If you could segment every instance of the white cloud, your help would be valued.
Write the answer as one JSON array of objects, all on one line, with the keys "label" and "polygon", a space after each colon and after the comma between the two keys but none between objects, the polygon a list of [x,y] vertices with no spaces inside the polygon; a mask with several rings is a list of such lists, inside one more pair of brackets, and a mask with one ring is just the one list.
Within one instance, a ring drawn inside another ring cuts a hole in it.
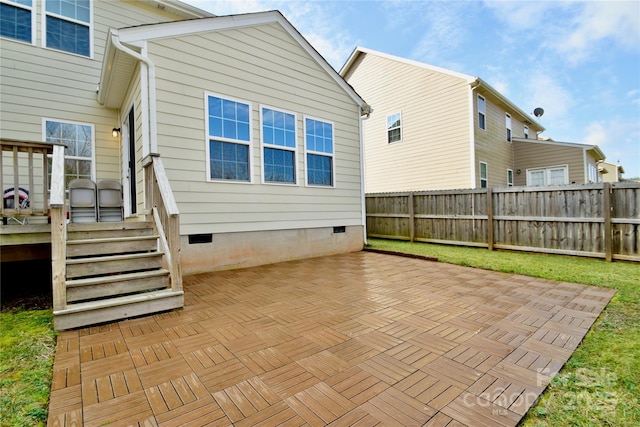
[{"label": "white cloud", "polygon": [[571,28],[565,39],[553,43],[555,48],[572,62],[577,63],[587,59],[596,59],[590,56],[597,50],[593,46],[599,42],[609,40],[626,48],[636,49],[640,44],[640,3],[632,1],[614,1],[610,2],[584,2],[581,12],[574,17]]},{"label": "white cloud", "polygon": [[[526,85],[526,91],[530,94],[529,98],[533,108],[540,107],[545,110],[545,116],[547,123],[554,123],[563,127],[567,117],[575,105],[575,101],[570,91],[563,86],[558,80],[554,78],[552,73],[539,69],[531,74]],[[551,129],[546,123],[544,126]]]},{"label": "white cloud", "polygon": [[640,123],[632,120],[612,119],[592,122],[586,126],[584,137],[581,142],[586,144],[597,145],[602,149],[608,161],[616,163],[619,161],[624,168],[626,177],[636,177],[640,176]]}]

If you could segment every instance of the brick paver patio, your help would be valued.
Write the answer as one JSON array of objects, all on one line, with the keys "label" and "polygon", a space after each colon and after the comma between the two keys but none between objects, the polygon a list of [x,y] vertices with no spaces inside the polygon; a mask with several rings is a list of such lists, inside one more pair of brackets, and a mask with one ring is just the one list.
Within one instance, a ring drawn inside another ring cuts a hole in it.
[{"label": "brick paver patio", "polygon": [[551,281],[374,253],[363,252],[185,277],[185,308],[178,311],[61,333],[58,338],[48,426],[197,426],[212,425],[263,426],[290,425],[515,426],[570,356],[612,296],[614,290]]}]

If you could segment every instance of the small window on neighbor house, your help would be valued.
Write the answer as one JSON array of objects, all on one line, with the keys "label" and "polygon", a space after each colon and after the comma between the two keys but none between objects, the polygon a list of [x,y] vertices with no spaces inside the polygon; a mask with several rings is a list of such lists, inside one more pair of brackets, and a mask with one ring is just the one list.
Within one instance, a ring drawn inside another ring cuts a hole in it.
[{"label": "small window on neighbor house", "polygon": [[296,114],[275,110],[264,106],[261,110],[262,128],[263,158],[263,167],[264,181],[270,183],[296,183],[296,173],[295,169],[296,161]]},{"label": "small window on neighbor house", "polygon": [[508,114],[505,115],[506,135],[506,140],[510,142],[511,142],[511,135],[512,131],[511,126],[511,116]]},{"label": "small window on neighbor house", "polygon": [[32,0],[3,0],[0,4],[0,37],[4,37],[29,43],[33,43],[34,15],[32,4]]},{"label": "small window on neighbor house", "polygon": [[208,180],[215,180],[244,181],[250,183],[250,104],[245,102],[223,98],[207,94],[206,110],[208,138],[207,142]]},{"label": "small window on neighbor house", "polygon": [[478,119],[478,127],[483,130],[486,129],[486,105],[485,98],[480,95],[479,94],[477,99]]},{"label": "small window on neighbor house", "polygon": [[305,117],[304,123],[305,133],[306,167],[307,186],[334,186],[334,151],[333,124],[325,121]]},{"label": "small window on neighbor house", "polygon": [[529,130],[528,126],[525,125],[524,128],[524,138],[527,139],[529,138]]},{"label": "small window on neighbor house", "polygon": [[91,56],[91,2],[87,0],[46,0],[45,12],[46,31],[45,33],[46,47],[68,52],[89,57]]},{"label": "small window on neighbor house", "polygon": [[527,186],[539,186],[560,185],[564,185],[568,184],[568,166],[555,166],[557,167],[541,168],[527,170]]},{"label": "small window on neighbor house", "polygon": [[387,127],[388,143],[391,143],[401,141],[402,137],[401,130],[401,113],[398,112],[387,116]]},{"label": "small window on neighbor house", "polygon": [[488,184],[488,170],[487,163],[485,162],[480,162],[480,187],[483,188],[487,188]]},{"label": "small window on neighbor house", "polygon": [[512,187],[514,185],[513,182],[513,170],[511,169],[507,169],[507,183],[508,187]]}]

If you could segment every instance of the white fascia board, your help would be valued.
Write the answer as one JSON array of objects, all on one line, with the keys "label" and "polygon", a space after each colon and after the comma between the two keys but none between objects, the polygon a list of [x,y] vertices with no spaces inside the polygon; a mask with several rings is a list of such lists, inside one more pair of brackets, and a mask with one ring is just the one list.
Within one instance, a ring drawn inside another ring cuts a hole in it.
[{"label": "white fascia board", "polygon": [[354,49],[354,50],[340,71],[340,75],[344,76],[349,70],[355,60],[360,53],[370,54],[382,57],[390,60],[399,62],[447,75],[465,80],[469,85],[477,80],[477,77],[428,64],[413,60],[396,56],[359,46]]},{"label": "white fascia board", "polygon": [[190,35],[206,32],[227,30],[276,23],[280,24],[300,45],[338,84],[360,107],[368,107],[366,103],[354,90],[292,25],[279,11],[262,12],[204,18],[174,22],[145,25],[120,29],[119,36],[120,42],[139,47],[142,41]]}]

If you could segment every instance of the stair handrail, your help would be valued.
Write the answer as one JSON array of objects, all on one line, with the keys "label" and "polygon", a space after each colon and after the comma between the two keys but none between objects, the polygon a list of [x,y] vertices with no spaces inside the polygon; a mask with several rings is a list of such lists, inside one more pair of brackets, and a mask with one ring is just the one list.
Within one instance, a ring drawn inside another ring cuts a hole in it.
[{"label": "stair handrail", "polygon": [[51,184],[49,198],[51,221],[51,246],[52,280],[53,308],[54,312],[66,308],[66,247],[67,229],[66,224],[65,201],[64,145],[55,145],[53,148],[51,170]]},{"label": "stair handrail", "polygon": [[171,279],[171,287],[173,291],[182,291],[182,278],[180,260],[180,227],[179,211],[173,195],[169,181],[159,154],[153,153],[143,159],[143,166],[145,170],[145,206],[147,211],[152,214],[156,227],[161,238],[161,243],[165,248],[165,255]]}]

